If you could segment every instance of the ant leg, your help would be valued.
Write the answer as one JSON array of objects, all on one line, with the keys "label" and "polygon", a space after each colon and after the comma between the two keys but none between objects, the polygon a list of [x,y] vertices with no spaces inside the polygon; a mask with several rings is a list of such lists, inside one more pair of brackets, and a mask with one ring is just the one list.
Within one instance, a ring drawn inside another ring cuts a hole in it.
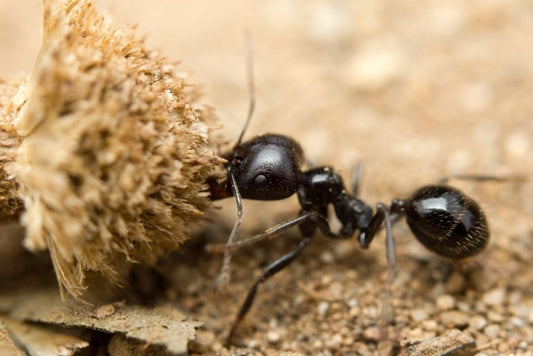
[{"label": "ant leg", "polygon": [[360,232],[359,237],[359,242],[362,248],[368,248],[376,234],[382,227],[383,222],[386,233],[386,244],[388,271],[387,280],[385,290],[385,295],[382,308],[381,317],[382,324],[385,324],[392,319],[391,290],[392,284],[397,271],[397,261],[395,243],[394,237],[392,231],[392,226],[394,222],[398,221],[400,215],[395,216],[396,219],[391,218],[391,210],[399,212],[401,202],[393,201],[392,209],[381,203],[377,204],[376,211],[369,224],[368,228]]},{"label": "ant leg", "polygon": [[314,211],[309,211],[297,217],[280,223],[266,230],[262,233],[239,241],[236,241],[230,244],[210,244],[205,247],[206,251],[210,253],[216,253],[225,252],[228,250],[232,252],[238,249],[257,243],[266,239],[270,239],[280,235],[294,226],[298,226],[310,220],[319,228],[324,235],[330,238],[345,239],[351,238],[351,234],[349,235],[339,234],[332,232],[328,224],[328,220],[318,213]]},{"label": "ant leg", "polygon": [[228,174],[233,192],[236,200],[237,219],[235,222],[230,235],[228,239],[224,253],[223,262],[219,279],[218,294],[225,294],[227,286],[230,280],[231,258],[231,247],[234,243],[236,239],[240,226],[242,222],[243,213],[243,209],[241,197],[235,178],[232,172],[228,170]]},{"label": "ant leg", "polygon": [[391,289],[393,281],[397,272],[397,260],[394,236],[392,232],[392,226],[393,222],[390,216],[389,209],[383,205],[385,227],[386,231],[386,246],[387,254],[388,272],[386,285],[385,296],[383,303],[381,315],[381,321],[385,324],[393,320],[393,313],[391,301],[392,296]]},{"label": "ant leg", "polygon": [[311,240],[312,236],[305,236],[299,243],[298,247],[274,261],[264,269],[261,275],[254,283],[250,289],[242,305],[236,318],[233,323],[226,341],[226,345],[230,345],[238,326],[252,306],[259,286],[272,276],[286,267],[297,258],[300,253],[308,244]]},{"label": "ant leg", "polygon": [[251,245],[266,239],[271,239],[280,235],[289,229],[293,227],[301,224],[308,220],[312,219],[313,215],[313,212],[309,212],[295,218],[282,222],[274,226],[269,228],[262,233],[245,239],[244,240],[236,241],[232,245],[224,244],[210,244],[206,246],[206,251],[211,253],[224,252],[228,249],[232,251]]},{"label": "ant leg", "polygon": [[502,177],[487,175],[466,175],[459,174],[455,175],[452,175],[444,177],[438,180],[436,184],[445,184],[451,180],[468,180],[482,182],[491,181],[500,182],[504,182],[510,180],[520,180],[520,177]]},{"label": "ant leg", "polygon": [[361,162],[358,162],[354,167],[352,174],[352,193],[354,197],[357,197],[361,183],[362,179],[362,172],[363,170]]},{"label": "ant leg", "polygon": [[385,219],[385,213],[388,210],[384,204],[378,203],[376,207],[376,212],[373,216],[369,223],[368,227],[365,229],[360,231],[358,238],[359,243],[362,248],[367,249],[374,238],[376,234],[381,228],[382,223]]},{"label": "ant leg", "polygon": [[319,229],[323,235],[329,238],[336,239],[350,239],[353,234],[353,229],[348,233],[336,233],[332,231],[329,225],[328,220],[325,216],[317,212],[313,212],[310,218],[312,219],[314,223]]}]

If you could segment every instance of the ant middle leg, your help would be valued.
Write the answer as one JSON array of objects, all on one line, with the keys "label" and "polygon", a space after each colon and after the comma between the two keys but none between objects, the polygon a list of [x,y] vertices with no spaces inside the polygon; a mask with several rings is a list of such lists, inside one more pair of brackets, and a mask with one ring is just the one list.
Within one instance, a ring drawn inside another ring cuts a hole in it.
[{"label": "ant middle leg", "polygon": [[395,241],[392,229],[393,224],[399,219],[391,218],[391,213],[397,214],[396,217],[400,214],[403,207],[403,201],[394,199],[390,207],[378,202],[376,207],[376,211],[371,220],[367,229],[360,231],[359,238],[359,243],[362,248],[368,248],[377,233],[384,227],[386,236],[386,245],[388,270],[385,291],[385,295],[383,302],[380,319],[382,326],[393,320],[393,313],[391,300],[392,298],[392,284],[398,269]]},{"label": "ant middle leg", "polygon": [[264,232],[242,240],[235,241],[231,244],[225,243],[214,243],[206,245],[205,250],[210,253],[221,253],[227,250],[232,252],[241,248],[252,245],[264,240],[269,240],[281,235],[292,227],[302,224],[306,221],[314,219],[314,212],[307,212],[295,218],[289,219],[265,230]]},{"label": "ant middle leg", "polygon": [[286,267],[296,259],[300,253],[309,243],[317,228],[327,237],[331,238],[344,239],[350,238],[352,235],[344,235],[333,232],[330,228],[327,219],[323,215],[316,211],[302,211],[299,217],[287,221],[277,225],[264,233],[236,243],[235,246],[242,246],[251,244],[266,238],[275,236],[294,226],[298,226],[303,237],[297,248],[276,260],[266,267],[259,278],[254,282],[247,295],[231,328],[225,344],[230,344],[237,328],[244,317],[250,309],[252,305],[256,295],[258,287],[268,279]]},{"label": "ant middle leg", "polygon": [[[302,212],[298,217],[287,220],[267,229],[263,233],[255,235],[245,239],[232,242],[233,243],[218,243],[206,245],[205,250],[210,253],[220,253],[228,251],[232,252],[241,248],[252,245],[264,240],[269,240],[281,235],[288,230],[296,226],[300,226],[305,223],[312,221],[312,226],[317,226],[325,237],[337,239],[347,239],[351,238],[352,234],[341,234],[331,231],[327,219],[315,211],[310,211],[306,212]],[[304,235],[310,235],[311,231],[309,233],[305,232]],[[311,233],[315,233],[313,229]]]},{"label": "ant middle leg", "polygon": [[238,314],[233,323],[226,341],[226,345],[230,345],[236,330],[242,320],[250,309],[253,303],[259,286],[271,277],[286,267],[296,259],[304,248],[308,245],[312,238],[312,236],[305,236],[299,243],[296,249],[293,250],[279,258],[266,267],[261,274],[256,280],[250,289],[244,301],[241,306]]}]

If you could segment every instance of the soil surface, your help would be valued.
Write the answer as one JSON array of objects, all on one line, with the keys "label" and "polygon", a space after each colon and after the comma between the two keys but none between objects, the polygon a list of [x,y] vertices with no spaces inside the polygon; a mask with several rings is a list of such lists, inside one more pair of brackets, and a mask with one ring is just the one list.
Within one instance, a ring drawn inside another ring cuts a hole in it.
[{"label": "soil surface", "polygon": [[[198,1],[98,0],[96,6],[118,23],[138,25],[138,33],[145,36],[148,46],[157,49],[189,74],[189,81],[203,86],[204,100],[215,108],[222,122],[219,134],[230,148],[242,129],[249,102],[243,29],[252,36],[256,109],[245,139],[267,132],[283,133],[299,141],[312,165],[332,165],[349,183],[356,163],[364,167],[359,196],[371,205],[406,197],[417,188],[451,175],[470,174],[514,177],[504,182],[449,181],[483,206],[492,231],[489,245],[480,255],[461,263],[440,258],[422,248],[403,221],[394,225],[399,269],[391,287],[392,322],[383,322],[381,309],[385,301],[387,267],[383,234],[379,235],[367,251],[359,248],[356,238],[344,241],[332,240],[318,235],[296,262],[260,287],[253,309],[238,330],[233,347],[223,348],[224,338],[244,296],[262,268],[297,245],[300,238],[296,229],[274,240],[235,251],[230,287],[226,298],[217,297],[215,283],[221,264],[221,255],[204,252],[205,243],[225,241],[235,219],[235,201],[217,202],[208,220],[196,228],[191,242],[159,266],[157,285],[150,271],[151,289],[137,280],[147,300],[153,303],[173,303],[204,324],[190,348],[192,354],[253,354],[368,355],[397,353],[438,355],[446,352],[485,355],[533,355],[533,271],[531,266],[533,246],[533,159],[533,46],[533,6],[527,1],[344,1]],[[40,3],[0,0],[0,73],[9,79],[30,71],[40,43],[41,9]],[[245,202],[242,239],[297,215],[299,206],[295,198],[277,202]]]}]

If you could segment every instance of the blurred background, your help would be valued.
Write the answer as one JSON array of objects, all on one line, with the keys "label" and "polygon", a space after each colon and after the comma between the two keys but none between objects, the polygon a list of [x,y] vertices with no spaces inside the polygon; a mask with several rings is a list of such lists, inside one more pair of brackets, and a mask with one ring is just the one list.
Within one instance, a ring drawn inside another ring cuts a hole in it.
[{"label": "blurred background", "polygon": [[[417,1],[297,1],[203,1],[139,0],[127,1],[95,0],[97,8],[116,22],[136,26],[150,48],[155,48],[189,74],[189,81],[203,87],[204,101],[216,108],[223,125],[222,133],[230,143],[236,139],[244,121],[249,100],[243,30],[250,31],[253,41],[253,58],[257,100],[257,109],[247,137],[269,131],[290,134],[302,144],[309,160],[317,164],[331,164],[349,173],[355,162],[362,161],[365,167],[368,189],[375,189],[373,179],[383,180],[401,190],[450,174],[461,173],[497,174],[529,169],[533,159],[530,154],[533,104],[528,95],[533,87],[533,53],[527,37],[533,31],[533,5],[525,1],[436,1],[424,3]],[[42,3],[0,0],[0,72],[4,78],[14,78],[21,73],[29,73],[40,44]],[[414,181],[398,179],[409,175]]]}]

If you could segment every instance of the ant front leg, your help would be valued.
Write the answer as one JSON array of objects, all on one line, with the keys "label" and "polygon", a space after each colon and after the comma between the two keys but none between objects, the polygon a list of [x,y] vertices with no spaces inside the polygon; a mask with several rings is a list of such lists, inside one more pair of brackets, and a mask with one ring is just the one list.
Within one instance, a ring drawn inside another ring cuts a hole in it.
[{"label": "ant front leg", "polygon": [[265,268],[260,276],[254,283],[250,289],[242,305],[236,318],[233,323],[226,341],[226,345],[230,345],[236,330],[240,323],[251,307],[253,303],[259,286],[271,277],[286,267],[296,259],[304,248],[308,245],[312,238],[312,236],[305,236],[300,242],[297,248],[284,255],[270,264],[270,265]]},{"label": "ant front leg", "polygon": [[242,221],[243,213],[243,209],[241,196],[234,176],[230,169],[228,171],[228,175],[233,193],[236,201],[236,206],[237,218],[235,222],[230,235],[226,244],[224,252],[223,262],[219,279],[218,293],[223,295],[226,294],[227,287],[229,283],[230,279],[231,259],[231,246],[235,243]]}]

